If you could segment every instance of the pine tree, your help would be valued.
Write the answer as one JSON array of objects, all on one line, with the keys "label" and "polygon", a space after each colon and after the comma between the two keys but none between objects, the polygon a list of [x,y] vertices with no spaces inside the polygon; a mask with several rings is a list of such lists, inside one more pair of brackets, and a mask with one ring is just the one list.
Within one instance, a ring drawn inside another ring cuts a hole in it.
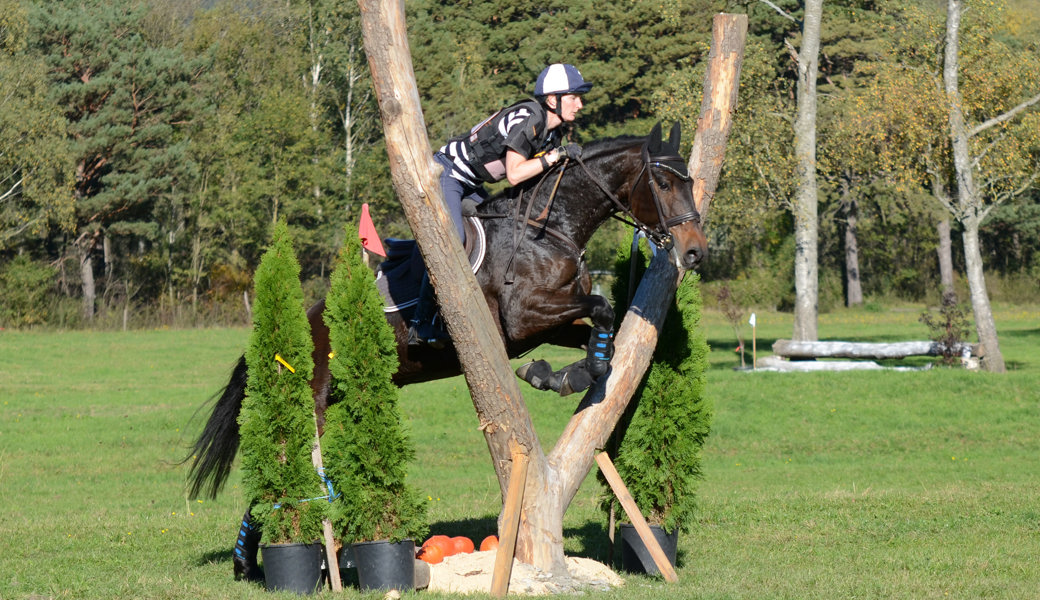
[{"label": "pine tree", "polygon": [[407,465],[414,457],[414,448],[403,427],[398,405],[398,390],[391,378],[398,367],[394,335],[383,314],[383,303],[376,289],[372,272],[362,263],[360,244],[356,235],[347,235],[347,241],[333,275],[324,318],[329,328],[332,351],[330,396],[322,442],[326,473],[339,493],[332,509],[332,521],[346,543],[377,540],[421,539],[428,530],[425,503],[406,483]]},{"label": "pine tree", "polygon": [[[696,505],[696,488],[701,477],[701,450],[710,430],[713,413],[713,404],[705,395],[709,348],[700,322],[702,301],[699,289],[699,275],[688,272],[679,286],[660,335],[650,367],[625,416],[617,428],[616,468],[649,523],[661,526],[668,534],[678,528],[686,531],[691,524]],[[619,320],[627,309],[630,251],[624,247],[620,252],[616,268],[617,277],[613,291]],[[645,270],[645,260],[641,253],[635,257],[639,273]]]},{"label": "pine tree", "polygon": [[271,244],[261,261],[255,276],[254,327],[246,353],[248,376],[246,396],[239,418],[241,439],[240,448],[246,495],[262,527],[264,543],[309,542],[320,538],[322,518],[328,503],[307,501],[320,495],[321,482],[312,464],[311,452],[316,436],[313,398],[309,383],[313,370],[313,345],[304,307],[299,267],[285,223],[278,223],[274,228]]}]

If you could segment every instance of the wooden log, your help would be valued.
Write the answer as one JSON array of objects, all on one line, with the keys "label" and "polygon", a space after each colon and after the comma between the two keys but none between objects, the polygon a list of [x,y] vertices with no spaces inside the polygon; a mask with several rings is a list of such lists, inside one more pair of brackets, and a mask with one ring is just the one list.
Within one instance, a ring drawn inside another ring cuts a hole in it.
[{"label": "wooden log", "polygon": [[380,109],[393,183],[436,290],[441,310],[458,355],[503,490],[509,478],[510,439],[526,447],[534,461],[539,461],[540,447],[495,321],[472,271],[450,217],[445,209],[433,154],[428,140],[409,50],[402,0],[359,0],[364,44],[373,78],[373,84]]},{"label": "wooden log", "polygon": [[[781,339],[776,341],[772,347],[773,353],[778,356],[801,359],[826,358],[847,358],[880,360],[881,359],[898,359],[913,356],[943,356],[944,345],[931,341],[917,341],[882,343],[871,343],[836,341],[797,341]],[[969,344],[956,347],[954,353],[960,355],[966,350],[971,351]]]},{"label": "wooden log", "polygon": [[674,583],[678,581],[677,575],[668,558],[650,529],[641,512],[606,452],[600,452],[595,459],[608,483],[621,504],[643,543],[646,547],[660,572],[668,582]]},{"label": "wooden log", "polygon": [[694,201],[704,223],[721,173],[727,141],[732,125],[732,118],[737,106],[740,74],[748,25],[747,14],[731,14],[719,13],[713,18],[713,35],[708,57],[708,67],[705,77],[701,111],[688,165],[693,184]]},{"label": "wooden log", "polygon": [[513,464],[505,504],[502,515],[502,522],[500,534],[500,542],[496,551],[496,558],[493,572],[490,592],[492,596],[500,598],[505,597],[508,591],[514,557],[525,488],[529,461],[526,453],[519,451],[513,455]]}]

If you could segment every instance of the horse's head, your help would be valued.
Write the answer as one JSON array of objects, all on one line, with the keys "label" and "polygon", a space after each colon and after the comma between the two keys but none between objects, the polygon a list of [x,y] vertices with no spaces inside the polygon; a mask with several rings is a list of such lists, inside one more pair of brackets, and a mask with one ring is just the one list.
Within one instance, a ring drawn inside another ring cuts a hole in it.
[{"label": "horse's head", "polygon": [[673,262],[677,267],[688,270],[695,269],[707,254],[707,242],[701,227],[700,215],[693,199],[692,183],[685,160],[679,155],[680,125],[675,122],[667,142],[662,139],[661,126],[659,122],[654,127],[642,148],[642,171],[630,195],[631,210],[637,221],[650,230],[649,236],[656,245],[669,251]]}]

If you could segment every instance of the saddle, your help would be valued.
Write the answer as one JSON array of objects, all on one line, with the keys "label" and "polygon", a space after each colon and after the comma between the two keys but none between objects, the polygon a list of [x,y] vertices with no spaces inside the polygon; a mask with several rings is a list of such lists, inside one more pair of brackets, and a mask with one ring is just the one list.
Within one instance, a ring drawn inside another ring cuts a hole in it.
[{"label": "saddle", "polygon": [[[376,273],[376,286],[384,301],[384,312],[389,313],[410,310],[417,304],[420,285],[426,269],[416,241],[411,239],[388,238],[383,241],[388,256],[378,267]],[[473,273],[477,273],[483,264],[486,252],[486,235],[481,220],[472,216],[465,216],[463,220],[466,233],[465,251],[468,257]]]}]

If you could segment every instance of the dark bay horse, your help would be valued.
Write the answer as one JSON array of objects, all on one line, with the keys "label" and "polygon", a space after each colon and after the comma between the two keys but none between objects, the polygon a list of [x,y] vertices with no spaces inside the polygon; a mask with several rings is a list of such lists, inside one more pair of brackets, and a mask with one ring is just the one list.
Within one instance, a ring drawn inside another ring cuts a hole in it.
[{"label": "dark bay horse", "polygon": [[[665,142],[658,124],[647,137],[621,137],[589,143],[580,158],[553,167],[538,181],[512,188],[476,208],[486,242],[480,269],[475,273],[511,359],[544,343],[587,348],[587,357],[556,372],[542,360],[518,368],[517,374],[539,389],[552,389],[564,394],[583,390],[607,371],[612,353],[614,311],[605,297],[591,294],[590,276],[583,255],[591,236],[610,216],[621,216],[640,228],[658,247],[668,251],[679,268],[688,270],[696,267],[706,254],[706,242],[692,195],[692,187],[684,159],[678,154],[680,130],[677,123]],[[238,447],[238,417],[247,384],[246,364],[243,357],[237,364],[202,433],[194,443],[189,476],[189,494],[194,498],[205,491],[215,497],[228,476]],[[450,345],[442,350],[407,347],[407,310],[385,313],[396,334],[400,366],[393,379],[399,386],[460,374],[458,357]],[[328,394],[328,331],[322,319],[324,300],[307,311],[315,344],[313,388],[319,429],[323,426]],[[391,265],[384,263],[384,272],[391,272]]]}]

